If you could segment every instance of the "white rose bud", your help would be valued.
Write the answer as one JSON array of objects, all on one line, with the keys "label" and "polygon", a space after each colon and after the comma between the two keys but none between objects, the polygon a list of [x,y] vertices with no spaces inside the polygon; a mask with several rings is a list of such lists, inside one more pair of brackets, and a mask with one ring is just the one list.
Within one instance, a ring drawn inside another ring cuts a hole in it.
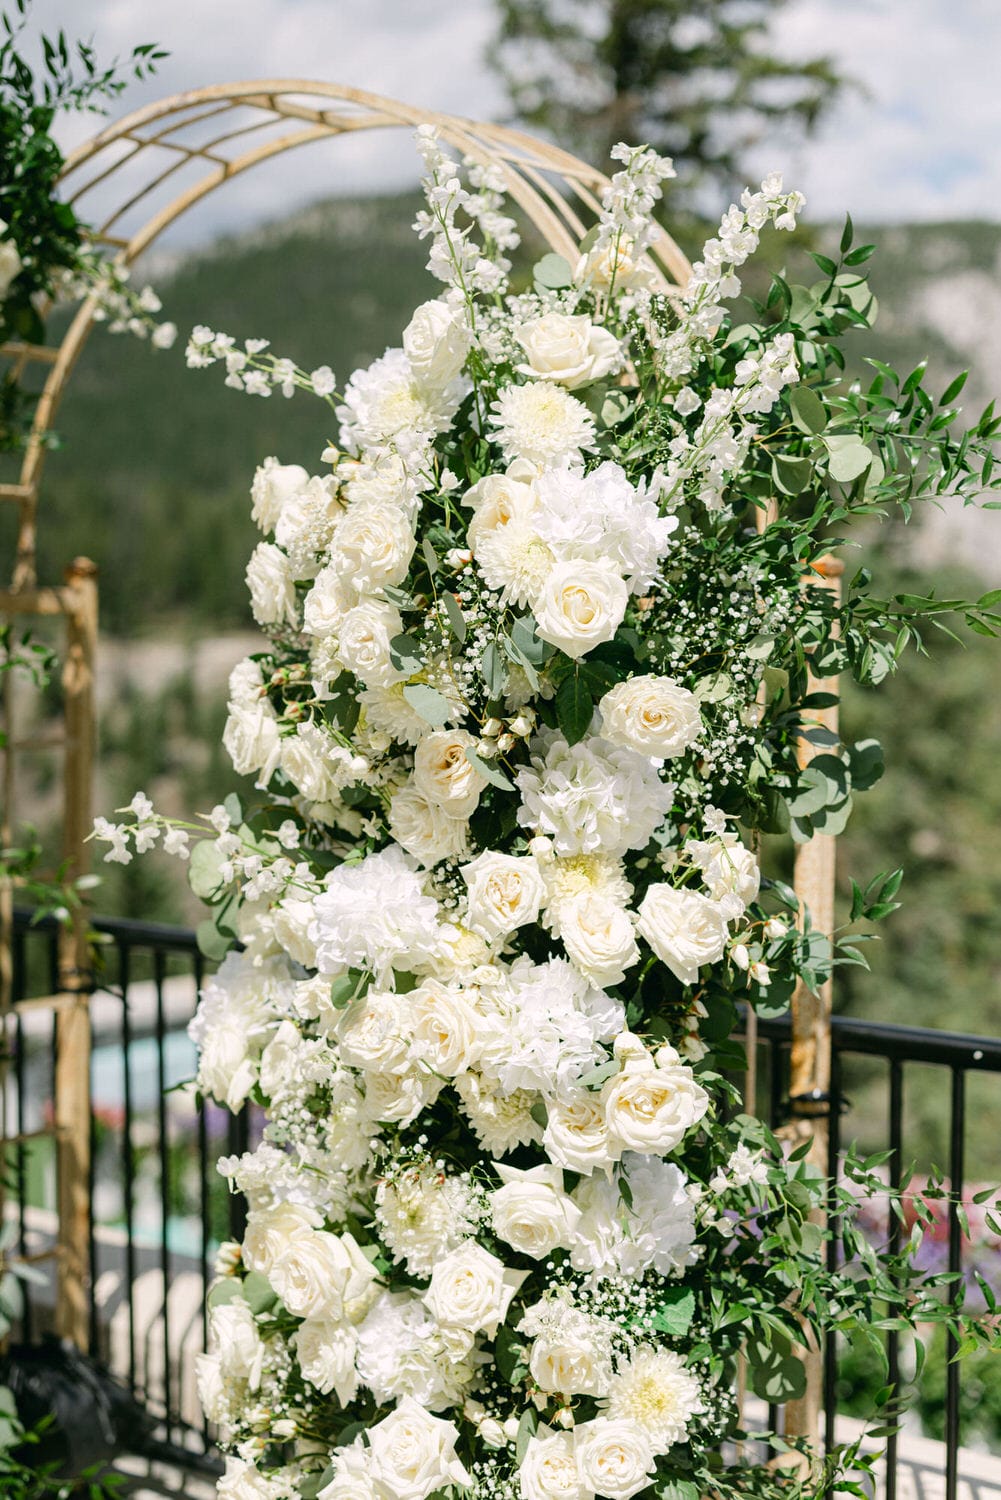
[{"label": "white rose bud", "polygon": [[449,817],[468,819],[475,810],[485,783],[465,753],[467,748],[474,748],[476,743],[472,735],[463,730],[438,730],[425,735],[418,744],[414,759],[414,784],[427,799]]}]

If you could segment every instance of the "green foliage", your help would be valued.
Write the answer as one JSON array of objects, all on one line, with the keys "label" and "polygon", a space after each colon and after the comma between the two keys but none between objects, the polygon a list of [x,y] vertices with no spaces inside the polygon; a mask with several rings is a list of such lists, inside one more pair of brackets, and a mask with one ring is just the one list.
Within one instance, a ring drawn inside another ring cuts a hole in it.
[{"label": "green foliage", "polygon": [[675,160],[683,193],[713,184],[730,193],[742,175],[742,158],[764,129],[780,121],[811,131],[847,86],[830,56],[790,59],[771,50],[771,27],[780,20],[786,0],[717,0],[707,7],[690,0],[601,0],[580,13],[553,0],[499,0],[500,23],[489,58],[505,85],[518,118],[555,136],[562,145],[602,165],[613,145],[622,140],[644,141]]}]

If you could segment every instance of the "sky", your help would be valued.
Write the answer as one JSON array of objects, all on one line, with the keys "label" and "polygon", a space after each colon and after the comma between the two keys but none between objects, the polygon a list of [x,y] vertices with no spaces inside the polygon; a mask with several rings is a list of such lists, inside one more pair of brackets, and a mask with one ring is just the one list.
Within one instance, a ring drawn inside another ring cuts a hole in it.
[{"label": "sky", "polygon": [[[787,183],[806,192],[810,217],[837,220],[848,208],[860,222],[1001,217],[1001,92],[996,79],[1001,50],[1000,0],[789,0],[776,26],[776,46],[791,56],[829,54],[859,83],[813,139],[776,138],[761,145],[754,167],[783,169]],[[503,114],[503,93],[482,59],[495,17],[491,0],[35,0],[32,27],[49,31],[63,24],[71,36],[92,36],[101,57],[128,51],[136,41],[157,41],[172,53],[151,82],[134,86],[112,107],[115,115],[170,93],[211,83],[269,76],[325,79],[444,111],[487,119]],[[290,154],[213,194],[173,235],[174,243],[195,242],[261,222],[333,193],[394,187],[417,179],[406,133],[371,132],[348,141],[332,142]],[[87,138],[101,122],[76,116],[61,128],[68,146]]]}]

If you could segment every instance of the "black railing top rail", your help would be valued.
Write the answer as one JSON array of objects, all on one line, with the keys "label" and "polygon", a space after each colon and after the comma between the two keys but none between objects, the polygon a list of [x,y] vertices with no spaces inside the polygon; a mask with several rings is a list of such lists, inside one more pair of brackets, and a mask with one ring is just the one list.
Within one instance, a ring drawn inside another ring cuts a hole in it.
[{"label": "black railing top rail", "polygon": [[[180,951],[189,953],[197,951],[197,941],[194,929],[183,926],[119,917],[90,916],[89,921],[92,929],[109,937],[126,941],[129,947]],[[50,933],[55,933],[60,925],[54,916],[49,915],[33,920],[33,912],[28,908],[17,907],[14,913],[15,930],[22,931],[33,930]]]}]

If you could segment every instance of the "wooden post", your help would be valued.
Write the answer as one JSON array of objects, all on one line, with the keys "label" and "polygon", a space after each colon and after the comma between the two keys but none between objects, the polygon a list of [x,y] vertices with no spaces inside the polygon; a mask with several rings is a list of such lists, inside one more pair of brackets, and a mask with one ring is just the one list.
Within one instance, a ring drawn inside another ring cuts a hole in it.
[{"label": "wooden post", "polygon": [[[830,1097],[831,1065],[830,1036],[833,985],[829,979],[815,995],[800,981],[792,997],[792,1039],[789,1094],[792,1119],[787,1133],[798,1142],[810,1139],[809,1161],[825,1176],[828,1168],[829,1110],[838,1106]],[[808,910],[814,928],[830,937],[835,926],[836,837],[819,832],[796,850],[793,884],[802,910]],[[806,1391],[800,1399],[787,1403],[785,1411],[785,1435],[806,1438],[813,1446],[819,1443],[823,1393],[822,1351],[813,1342],[799,1351],[806,1373]],[[815,565],[817,580],[805,586],[827,588],[839,601],[842,560],[826,556]],[[816,711],[816,723],[836,734],[838,728],[838,706]],[[798,757],[803,769],[818,751],[808,740],[800,739]],[[809,677],[809,692],[832,687],[832,680]],[[818,1211],[812,1218],[823,1225],[827,1216]]]},{"label": "wooden post", "polygon": [[[90,985],[85,915],[75,911],[71,926],[61,929],[59,944],[59,990],[73,997],[73,1003],[56,1013],[55,1113],[59,1226],[57,1332],[85,1350],[89,1341],[90,1176],[91,1166],[91,1036],[89,1002]],[[72,879],[87,872],[89,845],[84,843],[92,824],[92,782],[95,740],[94,678],[98,619],[97,568],[91,561],[79,557],[67,570],[67,635],[63,679],[66,738],[64,769],[65,805],[64,852]]]}]

